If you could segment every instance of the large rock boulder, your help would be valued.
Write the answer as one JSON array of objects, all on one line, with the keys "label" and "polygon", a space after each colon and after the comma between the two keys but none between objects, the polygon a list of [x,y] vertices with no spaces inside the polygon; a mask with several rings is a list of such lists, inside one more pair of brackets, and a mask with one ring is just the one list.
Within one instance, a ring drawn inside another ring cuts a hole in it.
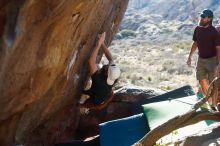
[{"label": "large rock boulder", "polygon": [[64,0],[60,1],[54,0],[40,0],[36,1],[30,0],[9,0],[7,1],[0,1],[0,102],[1,109],[0,112],[0,145],[11,145],[15,144],[34,145],[50,145],[74,137],[75,131],[78,125],[79,117],[79,112],[77,103],[87,76],[87,59],[89,58],[95,44],[98,33],[105,31],[107,32],[107,43],[110,44],[113,36],[116,32],[127,6],[128,0]]}]

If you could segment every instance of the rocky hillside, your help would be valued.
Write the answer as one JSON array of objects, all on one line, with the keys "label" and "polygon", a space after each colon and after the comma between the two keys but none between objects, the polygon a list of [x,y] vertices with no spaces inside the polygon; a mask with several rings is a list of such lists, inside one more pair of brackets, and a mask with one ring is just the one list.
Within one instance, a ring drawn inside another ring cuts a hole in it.
[{"label": "rocky hillside", "polygon": [[214,11],[215,16],[214,23],[215,25],[220,19],[220,1],[216,0],[210,0],[203,2],[199,0],[172,0],[168,1],[164,0],[155,1],[151,0],[131,0],[127,11],[121,26],[121,29],[127,29],[135,31],[137,34],[137,36],[144,35],[148,37],[150,36],[149,40],[153,41],[155,40],[160,41],[169,39],[169,41],[173,39],[175,40],[182,39],[188,39],[188,36],[191,36],[193,27],[195,27],[198,20],[198,13],[202,11],[203,9],[208,8]]},{"label": "rocky hillside", "polygon": [[129,5],[119,31],[112,44],[112,50],[117,63],[121,65],[123,71],[121,82],[127,84],[133,84],[143,86],[160,88],[169,90],[187,84],[197,87],[197,83],[195,79],[196,54],[193,61],[194,67],[189,69],[186,65],[186,61],[190,50],[193,31],[197,24],[199,19],[198,13],[202,11],[205,7],[213,10],[215,15],[214,25],[216,25],[220,17],[220,1],[216,0],[200,1],[202,0],[156,0],[158,1],[150,0],[130,0]]},{"label": "rocky hillside", "polygon": [[220,16],[219,11],[220,13],[220,1],[216,0],[209,0],[205,1],[197,0],[168,0],[170,1],[162,0],[155,1],[153,0],[131,0],[129,3],[129,8],[132,8],[138,10],[142,10],[140,11],[145,12],[147,12],[142,14],[148,14],[146,15],[156,14],[160,15],[164,18],[162,19],[171,20],[175,20],[186,21],[184,20],[189,19],[193,20],[197,15],[199,11],[200,13],[202,9],[208,8],[212,10],[216,13],[216,17],[219,18],[218,16]]}]

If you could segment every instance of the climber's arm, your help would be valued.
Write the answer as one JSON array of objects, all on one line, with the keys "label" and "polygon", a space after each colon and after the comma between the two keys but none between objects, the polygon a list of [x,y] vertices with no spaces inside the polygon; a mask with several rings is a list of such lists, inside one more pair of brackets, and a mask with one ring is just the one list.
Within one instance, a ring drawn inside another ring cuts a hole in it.
[{"label": "climber's arm", "polygon": [[113,58],[108,48],[103,41],[102,48],[102,49],[105,55],[109,62],[109,64],[113,63]]},{"label": "climber's arm", "polygon": [[96,58],[100,48],[103,43],[105,39],[105,31],[100,37],[93,52],[92,53],[92,54],[88,61],[89,67],[90,75],[94,74],[97,70],[96,62]]}]

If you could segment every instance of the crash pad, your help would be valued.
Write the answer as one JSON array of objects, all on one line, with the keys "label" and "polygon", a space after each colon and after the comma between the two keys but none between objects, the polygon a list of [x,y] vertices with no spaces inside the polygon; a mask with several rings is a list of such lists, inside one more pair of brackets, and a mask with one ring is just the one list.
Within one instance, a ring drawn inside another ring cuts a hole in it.
[{"label": "crash pad", "polygon": [[153,103],[142,105],[144,113],[148,122],[150,129],[151,130],[155,128],[169,120],[179,115],[180,115],[184,114],[190,110],[191,110],[192,106],[197,102],[197,100],[196,96],[188,96],[186,97],[175,99],[164,101]]},{"label": "crash pad", "polygon": [[125,118],[115,120],[106,122],[99,125],[100,129],[100,142],[101,146],[130,146],[136,142],[140,139],[148,132],[149,132],[149,128],[145,117],[143,113],[141,114],[140,114],[132,116]]},{"label": "crash pad", "polygon": [[141,105],[151,103],[165,101],[173,99],[176,99],[184,97],[189,96],[195,95],[195,92],[194,92],[192,87],[188,85],[181,87],[171,91],[165,93],[157,96],[152,96],[154,97],[144,99],[133,104],[132,111],[133,115],[138,114],[143,112],[142,109]]}]

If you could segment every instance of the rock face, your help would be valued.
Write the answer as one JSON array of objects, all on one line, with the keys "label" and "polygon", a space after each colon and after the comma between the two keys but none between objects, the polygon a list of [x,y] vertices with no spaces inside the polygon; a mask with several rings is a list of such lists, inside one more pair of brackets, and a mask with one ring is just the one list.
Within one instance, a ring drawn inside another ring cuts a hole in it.
[{"label": "rock face", "polygon": [[37,1],[29,0],[10,0],[8,1],[0,1],[0,102],[0,145],[11,145],[15,144],[34,145],[50,145],[74,137],[75,132],[78,125],[79,118],[77,102],[87,76],[87,60],[91,53],[95,44],[99,32],[107,31],[107,44],[111,42],[113,36],[116,32],[127,6],[128,0],[73,0],[46,0],[48,1],[41,0]]}]

